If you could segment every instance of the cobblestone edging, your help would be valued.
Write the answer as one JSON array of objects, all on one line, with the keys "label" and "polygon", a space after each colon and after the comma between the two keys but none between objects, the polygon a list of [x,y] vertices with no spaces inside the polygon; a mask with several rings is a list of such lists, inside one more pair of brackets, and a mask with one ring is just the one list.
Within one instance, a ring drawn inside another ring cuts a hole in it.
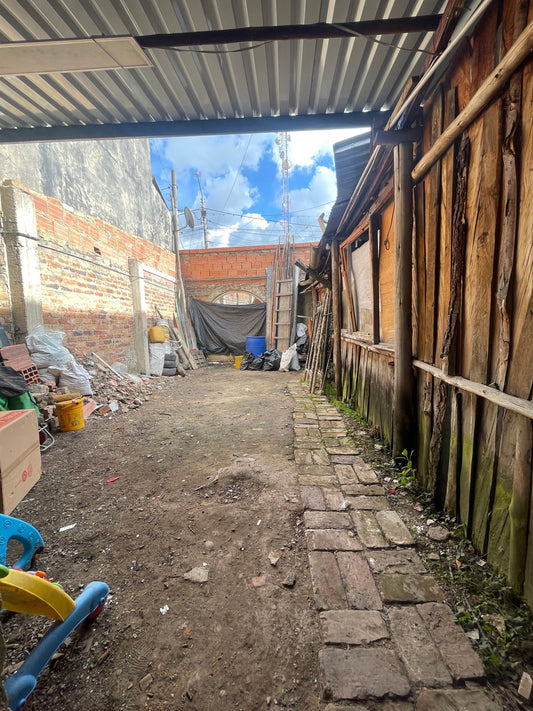
[{"label": "cobblestone edging", "polygon": [[324,646],[320,652],[320,672],[324,699],[330,702],[326,711],[381,709],[385,711],[450,711],[464,709],[471,711],[495,711],[501,707],[489,698],[483,687],[484,673],[480,659],[454,617],[437,582],[428,572],[416,552],[411,535],[400,516],[389,507],[385,492],[373,470],[356,454],[341,417],[325,397],[311,396],[301,384],[295,383],[288,387],[294,400],[294,447],[315,603],[320,616]]}]

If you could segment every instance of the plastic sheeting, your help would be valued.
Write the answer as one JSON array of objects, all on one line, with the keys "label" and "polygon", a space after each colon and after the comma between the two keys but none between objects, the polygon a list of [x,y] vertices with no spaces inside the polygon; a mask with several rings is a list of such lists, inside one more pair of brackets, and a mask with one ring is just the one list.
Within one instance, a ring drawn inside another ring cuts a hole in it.
[{"label": "plastic sheeting", "polygon": [[191,299],[189,307],[190,317],[195,330],[199,348],[208,353],[223,354],[243,354],[246,349],[246,338],[253,336],[264,336],[266,325],[266,303],[243,305],[226,305]]}]

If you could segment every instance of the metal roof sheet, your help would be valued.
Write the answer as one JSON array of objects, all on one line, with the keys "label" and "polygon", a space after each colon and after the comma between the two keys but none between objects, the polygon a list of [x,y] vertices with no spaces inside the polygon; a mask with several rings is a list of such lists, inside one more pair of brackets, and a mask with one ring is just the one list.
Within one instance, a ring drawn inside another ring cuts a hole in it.
[{"label": "metal roof sheet", "polygon": [[333,145],[334,158],[337,184],[337,199],[331,210],[323,237],[323,239],[331,239],[335,234],[354,190],[368,162],[370,155],[370,132],[344,140]]},{"label": "metal roof sheet", "polygon": [[[276,129],[276,117],[300,117],[303,126],[321,118],[324,124],[349,126],[364,123],[364,113],[392,108],[407,80],[421,69],[433,35],[431,31],[369,37],[354,36],[286,40],[144,50],[153,66],[146,68],[0,76],[0,141],[17,140],[10,129],[33,129],[19,133],[26,140],[44,140],[44,136],[61,138],[229,132]],[[0,44],[40,40],[147,35],[327,23],[339,26],[343,23],[418,17],[442,13],[446,0],[262,0],[42,0],[4,0],[0,5]]]}]

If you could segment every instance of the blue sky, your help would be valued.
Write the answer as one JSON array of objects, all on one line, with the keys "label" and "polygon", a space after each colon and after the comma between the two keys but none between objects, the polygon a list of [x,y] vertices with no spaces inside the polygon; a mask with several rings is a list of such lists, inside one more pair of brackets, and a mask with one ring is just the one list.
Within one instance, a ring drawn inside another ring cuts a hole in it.
[{"label": "blue sky", "polygon": [[[238,135],[154,139],[150,141],[153,173],[165,197],[170,202],[171,169],[176,170],[177,177],[179,213],[187,205],[193,212],[197,224],[194,230],[186,227],[184,217],[180,216],[180,235],[182,248],[203,248],[203,232],[200,216],[200,189],[194,172],[198,172],[206,203],[209,247],[266,244],[276,244],[282,233],[282,185],[279,150],[276,140],[277,134],[240,134]],[[323,211],[327,215],[336,197],[336,185],[332,144],[357,134],[360,130],[344,130],[291,132],[288,152],[291,165],[289,173],[290,217],[291,229],[295,242],[319,241],[321,233],[317,219]]]}]

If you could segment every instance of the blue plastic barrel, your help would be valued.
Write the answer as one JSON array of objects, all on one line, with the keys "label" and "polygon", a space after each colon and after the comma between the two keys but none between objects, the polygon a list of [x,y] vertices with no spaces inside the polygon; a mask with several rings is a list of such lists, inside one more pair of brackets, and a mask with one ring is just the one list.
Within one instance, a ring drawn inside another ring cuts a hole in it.
[{"label": "blue plastic barrel", "polygon": [[246,351],[250,352],[256,356],[259,356],[266,351],[266,337],[261,337],[256,336],[254,337],[246,337]]}]

